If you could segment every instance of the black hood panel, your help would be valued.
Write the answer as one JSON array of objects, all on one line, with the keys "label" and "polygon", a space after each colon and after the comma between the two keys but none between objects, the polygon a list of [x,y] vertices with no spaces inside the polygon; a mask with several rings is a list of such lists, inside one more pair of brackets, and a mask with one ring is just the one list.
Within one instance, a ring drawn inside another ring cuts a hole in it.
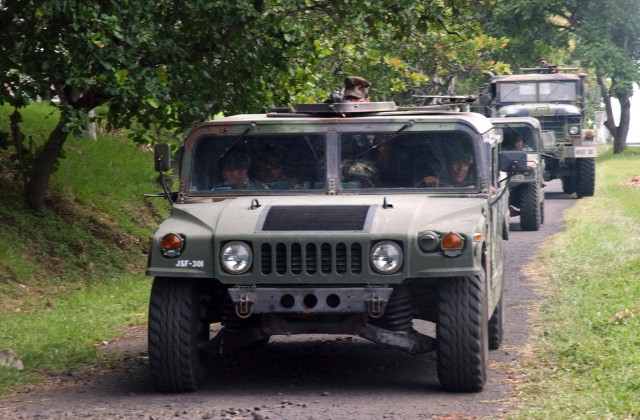
[{"label": "black hood panel", "polygon": [[349,205],[303,206],[293,205],[289,206],[273,206],[265,210],[265,216],[262,223],[259,223],[257,231],[363,231],[368,230],[373,213],[375,207],[367,205]]}]

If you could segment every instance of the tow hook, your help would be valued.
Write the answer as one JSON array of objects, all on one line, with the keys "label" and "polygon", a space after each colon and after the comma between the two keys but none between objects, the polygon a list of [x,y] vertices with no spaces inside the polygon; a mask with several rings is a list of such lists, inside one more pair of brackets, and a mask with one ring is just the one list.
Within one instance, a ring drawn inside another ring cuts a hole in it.
[{"label": "tow hook", "polygon": [[387,302],[385,299],[381,298],[378,293],[374,293],[366,297],[366,304],[368,313],[370,317],[375,318],[380,318],[384,313]]},{"label": "tow hook", "polygon": [[253,313],[255,301],[249,297],[247,293],[241,293],[238,299],[234,300],[235,312],[238,317],[244,319],[249,318]]}]

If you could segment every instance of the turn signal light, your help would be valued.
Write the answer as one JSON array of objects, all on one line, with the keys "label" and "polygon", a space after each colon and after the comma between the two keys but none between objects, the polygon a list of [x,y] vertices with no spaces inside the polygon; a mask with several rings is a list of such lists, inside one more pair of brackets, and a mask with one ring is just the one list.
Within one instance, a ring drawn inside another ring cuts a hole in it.
[{"label": "turn signal light", "polygon": [[173,233],[169,233],[162,237],[160,245],[162,253],[165,257],[175,257],[180,255],[182,251],[184,244],[183,238],[179,235]]},{"label": "turn signal light", "polygon": [[462,249],[464,245],[464,239],[461,235],[454,233],[449,233],[444,236],[441,241],[441,246],[446,256],[453,257],[460,255],[462,253]]}]

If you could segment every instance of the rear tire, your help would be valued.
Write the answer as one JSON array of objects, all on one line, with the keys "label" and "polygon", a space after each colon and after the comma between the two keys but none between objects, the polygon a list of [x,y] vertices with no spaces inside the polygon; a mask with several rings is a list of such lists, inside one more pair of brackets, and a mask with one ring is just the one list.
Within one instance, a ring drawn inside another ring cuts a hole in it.
[{"label": "rear tire", "polygon": [[449,391],[460,392],[478,392],[482,390],[486,382],[487,372],[488,337],[487,293],[484,275],[476,275],[444,279],[439,287],[438,320],[436,327],[436,334],[438,342],[437,361],[438,378],[443,388]]},{"label": "rear tire", "polygon": [[535,231],[539,230],[541,224],[540,201],[541,190],[540,186],[537,182],[535,183],[522,184],[520,187],[520,204],[520,226],[523,231]]},{"label": "rear tire", "polygon": [[148,347],[150,368],[154,387],[161,392],[193,392],[201,385],[204,374],[203,364],[204,354],[199,348],[209,342],[209,325],[206,319],[205,295],[201,294],[193,281],[185,279],[156,277],[154,281],[150,298],[148,332]]},{"label": "rear tire", "polygon": [[595,159],[591,158],[582,158],[576,160],[577,170],[578,175],[577,180],[576,194],[578,198],[593,196],[595,189]]}]

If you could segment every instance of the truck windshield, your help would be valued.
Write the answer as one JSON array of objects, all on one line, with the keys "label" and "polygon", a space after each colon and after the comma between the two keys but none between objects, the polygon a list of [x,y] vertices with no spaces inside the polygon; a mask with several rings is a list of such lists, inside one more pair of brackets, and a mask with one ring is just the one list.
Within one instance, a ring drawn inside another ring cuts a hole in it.
[{"label": "truck windshield", "polygon": [[571,81],[546,81],[544,82],[532,82],[500,83],[498,86],[498,102],[503,103],[540,102],[575,101],[577,98],[576,92],[577,88],[576,82]]}]

